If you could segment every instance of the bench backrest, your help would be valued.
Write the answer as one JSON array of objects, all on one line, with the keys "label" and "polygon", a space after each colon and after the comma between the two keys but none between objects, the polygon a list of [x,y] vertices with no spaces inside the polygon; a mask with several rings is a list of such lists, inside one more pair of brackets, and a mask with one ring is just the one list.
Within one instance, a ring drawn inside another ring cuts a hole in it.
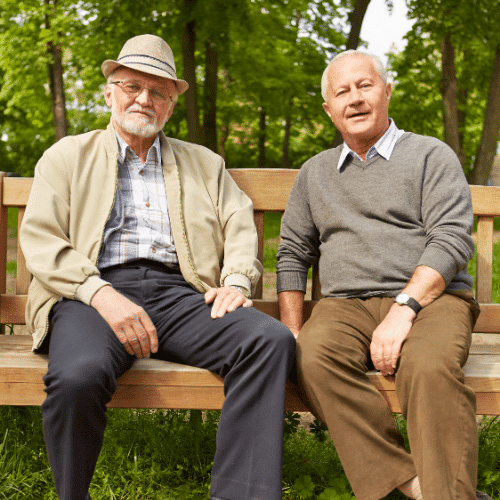
[{"label": "bench backrest", "polygon": [[[17,270],[15,286],[15,293],[7,294],[7,252],[8,238],[7,209],[11,207],[19,207],[18,226],[21,224],[32,183],[32,178],[8,177],[4,172],[0,173],[0,324],[24,324],[24,308],[30,279],[21,250],[17,244]],[[492,304],[492,274],[493,218],[500,216],[500,187],[470,186],[472,195],[474,215],[478,216],[477,235],[477,256],[476,299],[483,304],[480,318],[475,328],[475,332],[500,332],[500,304]],[[264,251],[264,213],[269,212],[284,212],[290,191],[298,171],[287,169],[256,169],[230,169],[229,171],[238,185],[253,200],[256,226],[259,236],[258,258],[262,263]],[[317,272],[313,273],[312,301],[307,304],[308,311],[316,299],[321,297]],[[262,279],[257,290],[256,299],[262,299]],[[276,310],[274,306],[268,310]]]}]

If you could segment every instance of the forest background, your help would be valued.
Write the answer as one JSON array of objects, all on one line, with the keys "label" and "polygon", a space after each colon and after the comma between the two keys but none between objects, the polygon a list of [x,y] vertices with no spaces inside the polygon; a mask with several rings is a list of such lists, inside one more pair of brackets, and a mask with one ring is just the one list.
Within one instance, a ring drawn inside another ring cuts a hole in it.
[{"label": "forest background", "polygon": [[[48,147],[63,136],[106,127],[110,117],[102,97],[104,82],[100,67],[103,60],[116,57],[127,38],[147,32],[161,36],[171,45],[176,58],[177,74],[190,82],[190,88],[179,102],[165,130],[168,135],[204,145],[224,156],[228,167],[299,168],[306,159],[341,141],[333,125],[321,108],[320,77],[328,61],[341,50],[365,46],[360,31],[370,0],[140,0],[1,0],[0,13],[0,169],[20,175],[32,175],[37,160]],[[471,184],[487,184],[500,136],[500,0],[406,0],[408,18],[414,20],[403,51],[388,54],[388,68],[393,87],[390,114],[401,129],[439,137],[456,151]],[[386,0],[386,8],[392,10],[394,0]]]}]

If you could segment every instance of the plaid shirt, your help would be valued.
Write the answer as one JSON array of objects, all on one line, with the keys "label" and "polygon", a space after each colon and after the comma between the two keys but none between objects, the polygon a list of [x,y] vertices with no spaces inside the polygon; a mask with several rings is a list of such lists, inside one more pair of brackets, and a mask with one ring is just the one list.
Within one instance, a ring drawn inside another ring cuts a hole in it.
[{"label": "plaid shirt", "polygon": [[148,152],[146,163],[142,162],[121,137],[117,134],[119,150],[117,187],[114,205],[106,224],[98,264],[99,269],[143,258],[160,262],[170,266],[176,267],[178,263],[170,224],[162,166],[159,137],[158,135]]}]

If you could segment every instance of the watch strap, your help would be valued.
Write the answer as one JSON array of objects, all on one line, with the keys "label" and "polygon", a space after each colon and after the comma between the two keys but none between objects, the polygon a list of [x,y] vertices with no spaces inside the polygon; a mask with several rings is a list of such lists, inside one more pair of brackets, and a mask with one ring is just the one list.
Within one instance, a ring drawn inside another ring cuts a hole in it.
[{"label": "watch strap", "polygon": [[423,307],[418,303],[418,301],[411,297],[409,297],[406,303],[406,305],[412,309],[417,315]]},{"label": "watch strap", "polygon": [[418,301],[407,294],[405,293],[401,293],[396,296],[395,301],[397,303],[400,305],[405,305],[409,307],[417,314],[419,313],[422,308]]}]

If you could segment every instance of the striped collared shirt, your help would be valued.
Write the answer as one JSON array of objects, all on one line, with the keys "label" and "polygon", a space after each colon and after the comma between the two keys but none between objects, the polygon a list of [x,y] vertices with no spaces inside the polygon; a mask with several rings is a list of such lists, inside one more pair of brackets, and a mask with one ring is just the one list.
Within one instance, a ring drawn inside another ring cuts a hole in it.
[{"label": "striped collared shirt", "polygon": [[[403,135],[405,131],[397,128],[392,118],[390,118],[390,123],[389,127],[382,137],[372,146],[371,146],[366,155],[366,160],[370,159],[378,154],[387,160],[389,160],[391,156],[397,140]],[[337,165],[337,169],[340,169],[349,155],[354,155],[360,159],[359,155],[350,149],[344,141],[342,151]]]},{"label": "striped collared shirt", "polygon": [[157,261],[176,267],[178,263],[170,224],[162,166],[160,141],[158,135],[149,150],[145,165],[120,136],[117,134],[119,154],[118,163],[118,176],[115,202],[104,230],[103,242],[98,263],[99,269],[139,259],[147,259]]}]

